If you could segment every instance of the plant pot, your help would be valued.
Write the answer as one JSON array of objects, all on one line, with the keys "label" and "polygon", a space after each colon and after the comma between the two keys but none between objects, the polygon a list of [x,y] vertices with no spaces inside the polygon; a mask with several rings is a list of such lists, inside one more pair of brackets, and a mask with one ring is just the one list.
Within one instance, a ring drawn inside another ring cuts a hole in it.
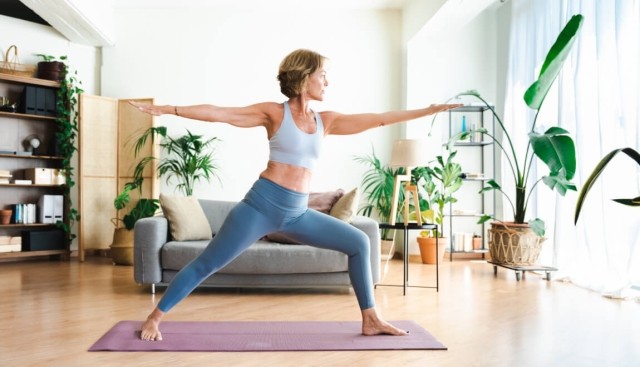
[{"label": "plant pot", "polygon": [[61,62],[57,61],[43,61],[38,63],[37,68],[37,77],[43,79],[56,81],[60,81],[64,79],[65,75],[65,64]]},{"label": "plant pot", "polygon": [[496,263],[510,265],[533,265],[537,260],[541,250],[545,238],[537,236],[533,231],[528,224],[518,224],[511,222],[492,222],[489,231],[489,248],[492,261]]},{"label": "plant pot", "polygon": [[[436,264],[436,237],[417,237],[418,245],[419,245],[422,262],[425,264]],[[437,243],[438,243],[437,256],[438,262],[442,262],[445,252],[446,247],[447,239],[446,237],[439,237]]]},{"label": "plant pot", "polygon": [[10,224],[12,214],[12,210],[0,210],[0,224],[1,224],[5,225]]},{"label": "plant pot", "polygon": [[113,242],[110,247],[111,249],[111,255],[113,262],[117,265],[133,265],[133,252],[134,234],[134,230],[128,230],[125,228],[116,228],[114,232]]},{"label": "plant pot", "polygon": [[394,254],[393,248],[394,246],[394,241],[392,240],[381,240],[381,260],[385,261],[390,259],[393,258]]}]

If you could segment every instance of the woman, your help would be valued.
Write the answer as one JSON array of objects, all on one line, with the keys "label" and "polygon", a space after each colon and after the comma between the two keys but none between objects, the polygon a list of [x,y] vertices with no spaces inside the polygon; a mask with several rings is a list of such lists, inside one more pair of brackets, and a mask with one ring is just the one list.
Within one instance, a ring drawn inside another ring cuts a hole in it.
[{"label": "woman", "polygon": [[[242,201],[230,212],[220,230],[202,253],[179,272],[170,284],[157,306],[142,324],[141,340],[162,340],[159,324],[164,314],[190,293],[205,279],[230,262],[258,239],[269,233],[279,231],[299,241],[314,246],[336,250],[347,254],[350,279],[362,313],[362,334],[367,335],[387,334],[403,336],[407,333],[380,319],[376,313],[369,259],[369,241],[365,234],[351,225],[325,214],[307,208],[312,172],[319,155],[323,137],[330,134],[341,135],[354,134],[376,127],[409,120],[444,111],[460,105],[432,105],[424,109],[348,115],[330,111],[313,112],[308,104],[312,101],[322,101],[328,83],[324,66],[326,58],[313,51],[301,49],[290,53],[281,63],[278,76],[281,92],[290,99],[285,103],[265,102],[243,107],[222,107],[210,105],[176,106],[162,106],[130,102],[139,110],[154,115],[172,114],[191,119],[212,122],[223,122],[242,128],[262,126],[266,129],[269,140],[270,154],[267,167]],[[344,240],[335,244],[337,238]],[[245,223],[252,223],[249,229]]]}]

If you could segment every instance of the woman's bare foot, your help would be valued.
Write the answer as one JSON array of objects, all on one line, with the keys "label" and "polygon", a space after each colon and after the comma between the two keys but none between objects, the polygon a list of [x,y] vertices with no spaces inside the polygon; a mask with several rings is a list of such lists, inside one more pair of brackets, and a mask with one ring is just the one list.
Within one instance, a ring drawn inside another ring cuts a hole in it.
[{"label": "woman's bare foot", "polygon": [[376,308],[370,308],[362,311],[362,331],[363,335],[369,336],[382,334],[386,334],[399,336],[406,335],[408,332],[400,329],[394,326],[379,318],[375,309]]},{"label": "woman's bare foot", "polygon": [[140,338],[145,341],[162,341],[162,335],[159,329],[160,320],[164,314],[156,308],[148,317],[142,324]]}]

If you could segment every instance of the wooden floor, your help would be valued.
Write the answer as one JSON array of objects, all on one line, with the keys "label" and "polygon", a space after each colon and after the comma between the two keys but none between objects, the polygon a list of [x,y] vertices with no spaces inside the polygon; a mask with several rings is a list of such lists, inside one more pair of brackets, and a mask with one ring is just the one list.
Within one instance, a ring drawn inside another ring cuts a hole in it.
[{"label": "wooden floor", "polygon": [[[447,351],[282,352],[209,353],[189,352],[183,353],[155,352],[137,353],[87,352],[88,348],[119,320],[143,320],[159,298],[149,294],[149,288],[136,285],[133,281],[131,266],[113,266],[108,259],[94,257],[81,264],[76,261],[37,261],[0,264],[0,366],[262,366],[607,366],[640,366],[640,303],[609,299],[567,283],[547,280],[531,272],[518,283],[513,272],[502,268],[494,277],[493,266],[479,261],[459,260],[442,264],[440,274],[440,291],[411,287],[404,297],[400,287],[377,287],[376,294],[379,310],[387,320],[414,319],[448,347]],[[275,321],[298,320],[360,320],[353,292],[343,290],[198,290],[172,310],[165,320],[254,320]],[[410,283],[432,285],[435,281],[434,265],[410,263]],[[385,282],[400,282],[402,271],[402,262],[393,260]]]}]

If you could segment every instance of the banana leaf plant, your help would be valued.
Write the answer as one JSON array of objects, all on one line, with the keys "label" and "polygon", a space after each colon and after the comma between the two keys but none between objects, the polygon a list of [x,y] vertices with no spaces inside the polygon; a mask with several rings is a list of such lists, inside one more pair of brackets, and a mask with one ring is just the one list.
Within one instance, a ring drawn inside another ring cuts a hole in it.
[{"label": "banana leaf plant", "polygon": [[[525,224],[527,208],[531,195],[541,181],[564,197],[568,190],[576,191],[576,187],[571,181],[576,173],[576,158],[575,145],[567,130],[557,127],[551,127],[543,133],[536,132],[536,125],[540,110],[547,94],[557,77],[576,39],[577,34],[583,22],[583,15],[577,14],[572,17],[565,26],[548,52],[537,80],[526,91],[523,98],[528,107],[536,111],[532,126],[528,134],[529,140],[524,157],[518,156],[512,139],[502,120],[491,105],[476,91],[472,90],[458,94],[455,98],[466,96],[478,99],[490,110],[498,123],[497,128],[502,129],[503,141],[499,140],[494,133],[483,128],[466,132],[462,134],[480,133],[492,140],[504,155],[510,169],[503,176],[510,176],[514,182],[515,192],[505,192],[500,184],[495,180],[489,180],[480,192],[498,191],[505,197],[513,212],[514,223]],[[549,169],[549,174],[536,181],[530,176],[535,156],[545,163]],[[544,236],[545,224],[541,219],[536,218],[527,222],[537,236]],[[480,218],[479,223],[483,223],[494,217],[487,215]],[[451,139],[460,139],[460,136],[455,136]]]},{"label": "banana leaf plant", "polygon": [[[625,148],[615,149],[604,156],[594,169],[586,181],[581,189],[576,206],[574,220],[574,225],[578,221],[581,210],[587,195],[597,179],[602,173],[607,165],[617,154],[622,152],[634,160],[640,167],[640,153],[629,147]],[[640,206],[640,196],[635,198],[617,199],[612,200],[624,205],[633,206]]]}]

